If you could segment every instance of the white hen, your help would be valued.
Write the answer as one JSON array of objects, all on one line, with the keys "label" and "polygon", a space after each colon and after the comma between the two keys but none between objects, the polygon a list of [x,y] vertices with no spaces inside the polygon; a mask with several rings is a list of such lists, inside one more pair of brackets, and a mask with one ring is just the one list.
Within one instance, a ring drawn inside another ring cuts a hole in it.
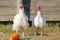
[{"label": "white hen", "polygon": [[33,18],[32,22],[32,26],[36,27],[35,28],[35,35],[36,37],[36,32],[40,30],[38,29],[41,29],[41,37],[42,35],[42,29],[46,24],[46,20],[44,16],[42,16],[40,11],[41,9],[41,8],[38,4],[37,9],[37,13],[36,17]]},{"label": "white hen", "polygon": [[[24,9],[22,4],[20,4],[19,8],[21,8],[17,11],[19,12],[14,16],[13,24],[13,28],[11,29],[16,31],[17,34],[19,32],[17,31],[21,28],[25,29],[29,26],[28,22],[28,18],[25,14]],[[24,36],[24,32],[22,32],[23,35],[21,36]]]}]

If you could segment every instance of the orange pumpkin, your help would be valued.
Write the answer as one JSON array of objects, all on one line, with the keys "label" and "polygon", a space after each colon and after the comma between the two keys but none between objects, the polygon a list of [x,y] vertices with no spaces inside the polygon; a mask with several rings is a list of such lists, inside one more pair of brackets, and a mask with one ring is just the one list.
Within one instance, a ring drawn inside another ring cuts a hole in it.
[{"label": "orange pumpkin", "polygon": [[9,40],[19,40],[20,36],[19,34],[15,33],[14,33],[10,36]]}]

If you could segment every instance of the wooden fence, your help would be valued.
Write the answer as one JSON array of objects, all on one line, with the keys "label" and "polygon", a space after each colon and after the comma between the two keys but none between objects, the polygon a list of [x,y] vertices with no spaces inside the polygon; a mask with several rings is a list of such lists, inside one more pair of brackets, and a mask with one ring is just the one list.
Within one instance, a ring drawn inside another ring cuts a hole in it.
[{"label": "wooden fence", "polygon": [[[31,21],[33,17],[37,14],[37,10],[36,9],[38,3],[41,7],[41,13],[44,14],[42,15],[46,17],[47,21],[60,21],[60,0],[24,0],[21,2],[23,2],[25,10],[25,12],[29,18],[29,21]],[[9,21],[7,20],[13,21],[13,18],[14,16],[17,12],[17,0],[0,0],[0,21]],[[20,1],[21,1],[22,0],[20,0]]]}]

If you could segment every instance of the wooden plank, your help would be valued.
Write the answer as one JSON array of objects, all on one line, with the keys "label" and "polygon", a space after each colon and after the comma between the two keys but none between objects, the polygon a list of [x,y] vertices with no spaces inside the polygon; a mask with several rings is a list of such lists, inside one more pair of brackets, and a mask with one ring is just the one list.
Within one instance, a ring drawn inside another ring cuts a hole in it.
[{"label": "wooden plank", "polygon": [[[48,21],[60,21],[60,15],[43,15],[46,19]],[[37,15],[30,15],[30,22],[35,16]]]},{"label": "wooden plank", "polygon": [[15,14],[17,13],[17,9],[14,7],[0,7],[0,15],[5,15],[12,14],[10,15]]},{"label": "wooden plank", "polygon": [[[45,14],[47,13],[48,14],[60,14],[60,6],[41,6],[41,12]],[[31,13],[29,14],[36,14],[37,10],[37,6],[34,10],[33,7],[30,11]]]},{"label": "wooden plank", "polygon": [[16,7],[17,3],[17,0],[0,0],[0,6],[9,6]]},{"label": "wooden plank", "polygon": [[31,0],[31,5],[35,5],[40,4],[42,6],[56,6],[54,5],[59,6],[60,6],[60,0]]},{"label": "wooden plank", "polygon": [[14,16],[12,15],[5,16],[4,14],[4,16],[0,16],[0,21],[10,21],[8,20],[13,21]]},{"label": "wooden plank", "polygon": [[[42,15],[47,19],[45,20],[52,21],[60,21],[60,15]],[[7,20],[13,21],[14,16],[12,15],[8,15],[6,16],[5,14],[4,16],[0,16],[0,21],[9,21]],[[35,16],[37,15],[30,15],[30,22]]]}]

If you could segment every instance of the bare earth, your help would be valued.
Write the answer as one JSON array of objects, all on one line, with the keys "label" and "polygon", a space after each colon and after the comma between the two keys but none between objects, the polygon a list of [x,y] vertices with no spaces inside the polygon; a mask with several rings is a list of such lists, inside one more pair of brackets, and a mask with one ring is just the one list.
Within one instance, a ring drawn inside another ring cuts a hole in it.
[{"label": "bare earth", "polygon": [[[37,35],[37,36],[32,35],[34,34],[32,27],[28,28],[27,31],[25,31],[25,39],[24,40],[60,40],[60,28],[59,27],[46,27],[43,29],[43,36],[42,37],[40,35]],[[4,28],[2,27],[2,29],[0,28],[0,40],[9,40],[9,38],[11,34],[15,32],[12,32],[11,28],[8,27],[5,27]],[[18,33],[21,35],[21,32]],[[3,30],[2,30],[3,29]]]}]

